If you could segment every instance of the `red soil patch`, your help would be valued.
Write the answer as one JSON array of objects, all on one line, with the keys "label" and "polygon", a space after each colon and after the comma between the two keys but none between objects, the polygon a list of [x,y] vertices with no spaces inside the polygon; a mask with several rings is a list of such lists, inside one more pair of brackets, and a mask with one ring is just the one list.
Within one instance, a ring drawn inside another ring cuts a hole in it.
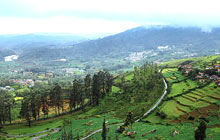
[{"label": "red soil patch", "polygon": [[196,118],[200,116],[200,112],[196,110],[195,110],[191,112],[190,111],[189,115],[194,118]]},{"label": "red soil patch", "polygon": [[[178,118],[180,122],[188,122],[189,120],[188,121],[189,116],[194,117],[192,118],[197,118],[201,117],[202,118],[206,118],[207,116],[211,116],[218,115],[219,106],[215,105],[216,104],[212,104],[206,107],[200,108],[197,109],[199,110],[193,110],[193,111],[189,113],[184,113],[186,114],[182,115]],[[173,123],[177,121],[175,120],[173,121],[170,122]]]},{"label": "red soil patch", "polygon": [[185,114],[180,116],[179,119],[181,122],[185,122],[189,121],[188,118],[189,114],[188,116],[188,113]]},{"label": "red soil patch", "polygon": [[201,108],[197,109],[200,110],[198,111],[202,113],[206,113],[212,111],[213,111],[217,112],[219,109],[219,107],[217,105],[213,104],[210,105],[206,107]]},{"label": "red soil patch", "polygon": [[173,120],[168,123],[173,123],[178,124],[180,122],[177,120]]}]

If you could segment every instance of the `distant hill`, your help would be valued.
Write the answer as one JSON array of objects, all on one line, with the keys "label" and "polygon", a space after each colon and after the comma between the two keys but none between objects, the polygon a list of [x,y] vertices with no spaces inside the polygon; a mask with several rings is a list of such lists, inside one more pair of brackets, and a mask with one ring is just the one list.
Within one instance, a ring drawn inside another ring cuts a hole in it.
[{"label": "distant hill", "polygon": [[49,47],[51,48],[64,47],[78,43],[84,41],[88,40],[86,38],[74,35],[62,35],[44,34],[25,34],[23,35],[0,35],[0,48],[9,49],[19,49],[17,50],[26,49],[30,49],[40,47]]},{"label": "distant hill", "polygon": [[[77,50],[83,52],[91,54],[89,55],[96,54],[107,54],[115,52],[126,52],[141,51],[153,49],[157,49],[158,46],[174,45],[178,47],[184,44],[189,46],[184,47],[190,49],[207,48],[211,49],[214,47],[219,47],[220,29],[215,29],[211,32],[203,32],[200,28],[196,28],[192,27],[187,28],[167,27],[166,26],[161,28],[154,27],[150,28],[142,27],[135,28],[118,34],[106,37],[102,39],[94,40],[80,43],[74,45]],[[87,50],[86,52],[83,50]]]},{"label": "distant hill", "polygon": [[[123,59],[129,56],[133,52],[139,52],[152,50],[152,52],[158,57],[153,57],[156,59],[164,57],[164,55],[171,56],[171,54],[180,53],[173,58],[177,58],[180,56],[186,57],[196,55],[194,56],[207,55],[212,55],[220,51],[220,28],[215,28],[210,32],[205,32],[200,29],[202,28],[192,27],[183,27],[161,26],[153,26],[151,27],[139,27],[117,34],[94,40],[83,41],[79,43],[76,43],[79,38],[75,39],[71,37],[66,38],[61,36],[50,37],[46,37],[41,35],[34,35],[14,36],[10,37],[11,41],[7,42],[8,40],[1,37],[0,42],[1,46],[5,41],[5,47],[10,46],[12,49],[14,45],[17,48],[32,48],[30,49],[25,49],[21,54],[20,60],[30,58],[36,55],[35,59],[39,59],[37,58],[48,60],[56,58],[82,59],[86,61],[94,58],[97,59],[118,58]],[[167,46],[171,49],[168,51],[158,50],[158,46]],[[69,46],[71,43],[71,47],[66,48],[64,47],[53,47],[66,42]],[[47,46],[47,49],[44,47]]]}]

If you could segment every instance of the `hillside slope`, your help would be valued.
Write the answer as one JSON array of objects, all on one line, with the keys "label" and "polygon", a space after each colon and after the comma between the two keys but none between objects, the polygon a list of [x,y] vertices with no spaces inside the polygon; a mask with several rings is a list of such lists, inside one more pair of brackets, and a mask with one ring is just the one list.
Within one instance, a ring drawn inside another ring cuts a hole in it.
[{"label": "hillside slope", "polygon": [[[186,27],[184,28],[168,26],[159,27],[157,26],[150,27],[152,28],[140,27],[134,28],[121,33],[105,37],[100,39],[81,42],[82,43],[74,44],[71,48],[67,48],[51,49],[50,51],[51,53],[59,51],[60,55],[52,57],[56,57],[60,58],[65,57],[71,59],[76,59],[88,61],[92,61],[95,59],[99,61],[103,59],[103,57],[106,59],[116,58],[119,59],[126,59],[133,53],[140,52],[144,52],[139,59],[143,59],[147,58],[154,61],[160,59],[161,57],[166,60],[170,60],[174,58],[183,58],[195,56],[210,55],[214,54],[219,52],[220,46],[220,40],[219,42],[220,34],[220,29],[218,28],[213,29],[212,32],[203,32],[200,28],[192,27]],[[27,52],[23,52],[22,56],[29,56],[36,55],[35,50],[31,50]],[[52,59],[51,56],[46,53],[42,55],[42,58],[47,60]],[[134,54],[135,57],[140,57]],[[42,47],[38,49],[43,49]]]}]

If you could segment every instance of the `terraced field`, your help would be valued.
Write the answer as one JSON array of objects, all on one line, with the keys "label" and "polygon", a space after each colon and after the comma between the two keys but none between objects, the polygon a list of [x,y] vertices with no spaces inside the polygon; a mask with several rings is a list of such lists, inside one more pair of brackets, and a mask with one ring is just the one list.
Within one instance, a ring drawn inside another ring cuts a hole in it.
[{"label": "terraced field", "polygon": [[[219,107],[220,106],[216,105],[219,101],[220,97],[220,88],[213,88],[214,83],[211,83],[211,84],[203,88],[199,89],[199,88],[195,90],[183,95],[178,97],[174,97],[173,99],[166,101],[165,101],[161,107],[161,111],[165,113],[167,116],[167,118],[179,119],[177,118],[182,117],[185,115],[184,119],[188,119],[189,116],[193,116],[193,118],[196,118],[203,117],[208,113],[215,111],[218,111]],[[205,108],[210,108],[207,110],[203,108]]]},{"label": "terraced field", "polygon": [[162,71],[163,75],[169,83],[172,83],[179,82],[185,79],[185,77],[180,73],[182,72],[179,72],[177,68],[167,68],[169,69],[165,69]]},{"label": "terraced field", "polygon": [[[167,97],[168,101],[166,101],[161,105],[159,111],[165,113],[167,117],[167,119],[174,119],[188,120],[190,116],[195,119],[196,118],[203,117],[207,115],[207,113],[213,112],[214,110],[218,112],[219,108],[218,103],[220,99],[220,88],[216,88],[214,82],[202,88],[200,83],[196,81],[191,80],[187,77],[183,75],[179,72],[177,68],[167,68],[162,71],[164,77],[165,77],[169,84],[170,88],[170,92]],[[210,108],[207,110],[203,109],[205,108]],[[206,84],[201,84],[204,85]]]},{"label": "terraced field", "polygon": [[182,82],[174,83],[171,85],[171,91],[168,96],[168,97],[172,97],[183,94],[185,92],[189,91],[191,89],[197,88],[199,86],[196,82],[189,79],[183,81]]}]

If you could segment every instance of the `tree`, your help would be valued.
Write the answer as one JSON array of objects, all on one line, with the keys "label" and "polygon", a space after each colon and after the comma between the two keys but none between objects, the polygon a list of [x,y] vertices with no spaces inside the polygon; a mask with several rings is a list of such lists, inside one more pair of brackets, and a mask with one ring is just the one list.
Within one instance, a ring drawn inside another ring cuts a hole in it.
[{"label": "tree", "polygon": [[105,116],[104,118],[102,132],[102,140],[106,140],[107,133],[106,135],[107,131],[106,133],[106,127]]},{"label": "tree", "polygon": [[112,91],[113,80],[113,76],[107,71],[105,71],[106,81],[106,92],[108,93]]},{"label": "tree", "polygon": [[5,112],[7,115],[8,119],[7,119],[10,123],[11,124],[12,119],[11,115],[11,111],[13,106],[15,102],[11,94],[7,92],[6,93],[5,98],[4,103],[5,101],[5,108],[6,112]]},{"label": "tree", "polygon": [[30,97],[25,97],[23,101],[22,102],[22,106],[20,111],[20,115],[21,117],[26,119],[28,123],[28,126],[31,127],[31,112],[32,112],[31,108],[31,104]]},{"label": "tree", "polygon": [[69,106],[71,112],[73,107],[75,110],[77,103],[77,95],[79,94],[78,87],[78,81],[75,79],[73,82],[73,87],[71,92],[70,93],[70,99]]},{"label": "tree", "polygon": [[48,100],[49,96],[48,98],[49,94],[49,90],[48,89],[44,89],[44,92],[41,93],[41,97],[42,111],[42,112],[45,114],[43,115],[48,117],[49,109],[49,98]]},{"label": "tree", "polygon": [[206,137],[206,127],[207,127],[205,122],[203,121],[201,121],[199,126],[198,127],[195,131],[195,135],[194,136],[195,140],[204,140]]},{"label": "tree", "polygon": [[116,134],[115,140],[119,140],[118,134],[117,136]]},{"label": "tree", "polygon": [[131,129],[134,122],[133,113],[130,111],[129,111],[126,118],[124,125],[126,126],[131,125]]},{"label": "tree", "polygon": [[92,98],[91,85],[92,81],[91,76],[90,74],[87,74],[84,80],[85,93],[87,98],[89,98],[90,102],[91,105],[92,102]]},{"label": "tree", "polygon": [[[65,140],[73,140],[72,125],[72,121],[70,120],[66,121],[68,120],[64,120],[63,123],[61,137],[58,139]],[[67,132],[66,127],[69,127],[69,132]]]},{"label": "tree", "polygon": [[101,92],[100,89],[100,83],[99,78],[97,74],[94,74],[93,76],[92,91],[92,101],[93,105],[99,105],[99,100]]},{"label": "tree", "polygon": [[10,93],[6,91],[0,90],[0,125],[3,126],[7,120],[8,121],[11,123],[12,120],[11,115],[11,111],[14,103],[15,103],[13,98],[11,94]]},{"label": "tree", "polygon": [[59,87],[58,83],[56,83],[54,88],[51,90],[50,95],[50,99],[52,104],[55,108],[55,112],[57,112],[58,109],[58,114],[60,114],[60,109],[63,108],[63,101],[62,90],[60,86]]}]

